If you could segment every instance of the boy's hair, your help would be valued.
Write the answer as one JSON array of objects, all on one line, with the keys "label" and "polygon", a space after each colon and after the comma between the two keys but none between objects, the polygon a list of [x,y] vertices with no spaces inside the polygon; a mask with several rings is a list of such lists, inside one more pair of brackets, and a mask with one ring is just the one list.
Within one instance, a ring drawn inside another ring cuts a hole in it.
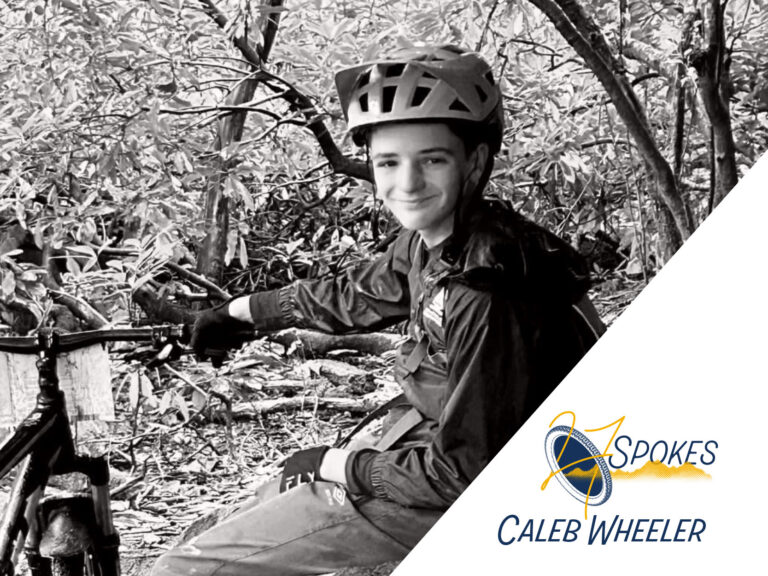
[{"label": "boy's hair", "polygon": [[[416,120],[402,123],[410,123],[415,124],[437,122],[445,124],[448,129],[462,141],[466,155],[470,154],[482,143],[488,144],[491,149],[494,147],[490,141],[494,138],[494,134],[490,132],[487,127],[477,123],[464,121],[438,120],[425,119],[427,120]],[[370,126],[359,130],[357,133],[357,137],[366,148],[370,148],[372,133],[376,126]]]}]

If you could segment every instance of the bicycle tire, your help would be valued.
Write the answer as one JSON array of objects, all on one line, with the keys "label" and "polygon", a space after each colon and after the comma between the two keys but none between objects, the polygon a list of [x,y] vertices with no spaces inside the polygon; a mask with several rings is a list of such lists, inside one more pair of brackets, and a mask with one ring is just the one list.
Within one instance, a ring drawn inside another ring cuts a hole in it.
[{"label": "bicycle tire", "polygon": [[85,554],[78,554],[74,556],[51,558],[51,576],[85,576],[85,565],[86,559]]}]

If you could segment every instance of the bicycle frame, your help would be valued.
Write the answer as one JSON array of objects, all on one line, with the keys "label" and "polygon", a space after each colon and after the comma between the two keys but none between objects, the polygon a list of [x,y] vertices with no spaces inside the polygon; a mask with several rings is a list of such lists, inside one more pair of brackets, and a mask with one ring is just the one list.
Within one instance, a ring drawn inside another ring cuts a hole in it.
[{"label": "bicycle frame", "polygon": [[[40,391],[35,408],[7,441],[0,448],[0,477],[4,477],[10,470],[25,460],[15,481],[8,507],[0,532],[0,572],[3,576],[12,574],[24,542],[32,574],[46,574],[46,563],[40,552],[41,543],[51,552],[63,557],[88,552],[89,548],[98,547],[100,556],[112,556],[113,571],[102,571],[103,576],[120,574],[117,559],[117,546],[119,541],[112,522],[108,490],[108,467],[103,458],[84,458],[76,455],[63,394],[60,389],[56,369],[56,336],[49,342],[41,342],[44,346],[37,363],[40,380]],[[88,523],[76,517],[67,523],[69,537],[66,543],[59,542],[54,532],[46,533],[53,517],[70,511],[48,510],[47,517],[38,513],[42,495],[50,474],[63,474],[80,471],[88,476],[91,484],[95,522],[99,533],[91,535],[81,528]],[[71,527],[76,524],[80,530],[73,539]],[[43,543],[43,533],[48,537]]]},{"label": "bicycle frame", "polygon": [[[97,331],[60,336],[51,331],[44,331],[35,338],[28,337],[3,339],[2,351],[38,354],[39,392],[35,407],[14,432],[0,447],[0,479],[20,465],[0,530],[0,576],[12,576],[22,549],[26,552],[30,570],[33,576],[50,576],[50,558],[66,558],[92,553],[97,559],[93,571],[96,576],[119,576],[120,570],[118,553],[119,537],[113,523],[109,491],[109,469],[105,457],[77,456],[66,408],[64,394],[60,389],[56,369],[57,354],[98,342],[151,340],[155,344],[165,344],[170,339],[183,338],[184,326],[167,326],[156,328]],[[90,479],[91,496],[60,498],[41,501],[49,476],[79,471]]]}]

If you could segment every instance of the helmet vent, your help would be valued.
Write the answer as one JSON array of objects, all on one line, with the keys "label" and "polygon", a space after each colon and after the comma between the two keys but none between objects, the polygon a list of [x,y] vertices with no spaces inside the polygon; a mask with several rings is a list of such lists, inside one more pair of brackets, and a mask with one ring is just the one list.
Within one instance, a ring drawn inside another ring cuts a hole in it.
[{"label": "helmet vent", "polygon": [[449,110],[464,112],[470,112],[466,105],[457,98],[453,102],[449,107]]},{"label": "helmet vent", "polygon": [[483,103],[487,101],[488,97],[486,93],[482,88],[482,87],[476,84],[475,83],[475,87],[481,102]]},{"label": "helmet vent", "polygon": [[361,74],[357,82],[357,88],[361,88],[369,84],[370,80],[370,71],[368,71],[362,74]]},{"label": "helmet vent", "polygon": [[368,93],[364,93],[358,99],[361,111],[364,112],[368,112]]},{"label": "helmet vent", "polygon": [[427,87],[420,86],[415,89],[413,97],[411,102],[411,106],[414,107],[420,106],[431,92],[431,88]]},{"label": "helmet vent", "polygon": [[382,112],[387,113],[392,111],[394,101],[397,88],[396,86],[384,86],[382,93]]},{"label": "helmet vent", "polygon": [[423,73],[422,71],[422,78],[432,79],[434,80],[438,79],[435,76],[428,72],[424,71]]},{"label": "helmet vent", "polygon": [[395,77],[400,77],[404,71],[405,65],[404,63],[397,63],[399,64],[394,64],[386,68],[384,76],[388,78]]},{"label": "helmet vent", "polygon": [[490,71],[488,71],[484,76],[491,86],[493,86],[496,84],[495,83],[492,72]]}]

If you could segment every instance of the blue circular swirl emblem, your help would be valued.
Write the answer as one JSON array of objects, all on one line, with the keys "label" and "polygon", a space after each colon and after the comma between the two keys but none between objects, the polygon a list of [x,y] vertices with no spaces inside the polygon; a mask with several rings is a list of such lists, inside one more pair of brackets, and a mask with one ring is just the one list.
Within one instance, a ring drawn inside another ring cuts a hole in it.
[{"label": "blue circular swirl emblem", "polygon": [[545,451],[550,468],[566,491],[579,501],[591,505],[600,505],[607,501],[612,491],[612,481],[609,469],[601,453],[583,433],[567,426],[558,426],[551,429],[545,439]]}]

